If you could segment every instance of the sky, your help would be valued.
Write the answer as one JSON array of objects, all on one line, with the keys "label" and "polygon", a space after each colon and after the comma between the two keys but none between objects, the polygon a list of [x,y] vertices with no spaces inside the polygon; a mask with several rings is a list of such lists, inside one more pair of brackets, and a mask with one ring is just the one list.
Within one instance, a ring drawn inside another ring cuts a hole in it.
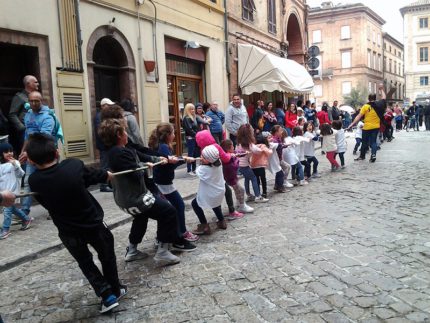
[{"label": "sky", "polygon": [[[336,5],[340,3],[345,4],[358,3],[362,3],[370,8],[385,20],[386,22],[383,26],[383,31],[387,32],[396,39],[402,43],[403,43],[403,21],[402,16],[399,9],[407,5],[417,1],[418,0],[350,0],[334,0],[332,5]],[[311,7],[319,7],[324,0],[306,0],[307,4]]]}]

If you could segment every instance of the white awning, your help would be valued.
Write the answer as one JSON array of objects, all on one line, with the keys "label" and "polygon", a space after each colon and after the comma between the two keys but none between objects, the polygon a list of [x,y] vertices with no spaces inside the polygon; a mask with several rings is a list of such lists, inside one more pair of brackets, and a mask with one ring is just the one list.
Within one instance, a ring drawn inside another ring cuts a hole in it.
[{"label": "white awning", "polygon": [[243,94],[248,95],[254,92],[260,93],[264,91],[272,92],[277,90],[278,91],[297,94],[304,94],[309,93],[313,90],[314,82],[306,69],[295,61],[276,56],[267,52],[262,49],[252,45],[242,44],[238,44],[238,75],[239,85]]}]

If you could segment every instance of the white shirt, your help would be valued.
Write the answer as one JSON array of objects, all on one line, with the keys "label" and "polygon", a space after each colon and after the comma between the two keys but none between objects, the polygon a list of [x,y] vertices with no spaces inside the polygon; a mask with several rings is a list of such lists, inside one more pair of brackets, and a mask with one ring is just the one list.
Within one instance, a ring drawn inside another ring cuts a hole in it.
[{"label": "white shirt", "polygon": [[355,138],[362,138],[362,131],[364,124],[362,121],[359,121],[357,125],[355,136]]},{"label": "white shirt", "polygon": [[336,143],[337,147],[337,151],[338,153],[342,153],[346,152],[347,146],[345,138],[345,133],[344,129],[339,129],[335,135]]},{"label": "white shirt", "polygon": [[305,132],[304,137],[310,139],[310,142],[304,142],[304,156],[311,157],[315,156],[315,142],[316,141],[312,140],[316,135],[316,133],[315,132],[309,133],[311,132]]},{"label": "white shirt", "polygon": [[270,148],[272,149],[273,153],[269,156],[268,160],[269,164],[267,169],[273,174],[275,174],[280,171],[282,170],[280,166],[280,161],[276,150],[279,144],[277,143],[270,142]]},{"label": "white shirt", "polygon": [[323,137],[322,151],[327,152],[337,151],[336,139],[335,136],[337,132],[337,130],[333,129],[332,128],[333,134],[324,136]]},{"label": "white shirt", "polygon": [[15,160],[15,165],[9,162],[0,164],[0,191],[8,190],[16,194],[20,193],[21,184],[21,180],[25,173],[20,166],[19,161]]},{"label": "white shirt", "polygon": [[222,202],[224,198],[225,190],[225,183],[223,175],[222,166],[213,166],[201,165],[196,168],[196,173],[200,180],[199,186],[197,194],[197,201],[198,205],[202,208],[213,208],[221,206]]},{"label": "white shirt", "polygon": [[291,145],[283,149],[282,154],[282,159],[287,163],[291,165],[294,165],[300,162],[300,161],[297,155],[295,147],[296,145],[295,141],[291,138],[290,137],[285,139],[285,143],[287,144],[291,144]]}]

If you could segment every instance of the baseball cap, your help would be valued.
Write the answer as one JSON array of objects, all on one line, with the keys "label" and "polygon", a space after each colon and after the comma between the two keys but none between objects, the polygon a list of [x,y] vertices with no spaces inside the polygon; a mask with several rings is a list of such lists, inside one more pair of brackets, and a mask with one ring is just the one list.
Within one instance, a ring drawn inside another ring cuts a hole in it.
[{"label": "baseball cap", "polygon": [[114,105],[115,103],[108,98],[103,98],[100,103],[101,107],[102,106],[106,104],[109,105]]},{"label": "baseball cap", "polygon": [[266,138],[272,135],[271,134],[271,133],[267,131],[263,131],[262,134],[263,137]]},{"label": "baseball cap", "polygon": [[219,152],[217,148],[213,145],[208,145],[210,146],[205,147],[202,152],[202,157],[209,162],[212,163],[216,162],[219,158]]}]

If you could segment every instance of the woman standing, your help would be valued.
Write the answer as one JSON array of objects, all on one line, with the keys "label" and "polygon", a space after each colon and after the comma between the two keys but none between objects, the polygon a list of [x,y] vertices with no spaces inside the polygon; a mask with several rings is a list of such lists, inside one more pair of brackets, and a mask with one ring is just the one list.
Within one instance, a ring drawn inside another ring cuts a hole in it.
[{"label": "woman standing", "polygon": [[[208,130],[209,126],[209,125],[211,122],[211,118],[207,116],[206,115],[205,113],[206,111],[201,103],[197,103],[196,108],[196,118],[198,126],[199,131],[202,130]],[[206,103],[205,103],[205,105],[210,105]]]},{"label": "woman standing", "polygon": [[292,136],[292,130],[297,124],[297,109],[295,104],[293,103],[291,103],[285,115],[285,125],[288,135],[288,136]]},{"label": "woman standing", "polygon": [[[198,157],[200,153],[195,139],[196,134],[199,130],[196,115],[195,106],[191,103],[187,103],[184,109],[184,117],[182,123],[185,132],[187,149],[188,151],[188,157]],[[187,163],[187,170],[188,174],[192,176],[196,176],[195,169],[196,171],[196,163],[195,161],[191,163]]]},{"label": "woman standing", "polygon": [[278,125],[280,125],[283,127],[285,127],[285,106],[283,101],[277,101],[276,106],[275,113],[277,120]]},{"label": "woman standing", "polygon": [[263,128],[263,131],[269,131],[271,130],[273,126],[277,124],[277,119],[276,115],[273,111],[273,103],[269,101],[267,104],[264,112],[263,115],[264,120],[265,120]]},{"label": "woman standing", "polygon": [[135,114],[136,111],[134,103],[129,99],[125,99],[121,101],[120,105],[123,109],[124,111],[123,115],[127,122],[127,132],[129,140],[133,142],[134,144],[138,144],[144,146],[143,141],[140,133],[140,129],[136,118],[134,114]]}]

